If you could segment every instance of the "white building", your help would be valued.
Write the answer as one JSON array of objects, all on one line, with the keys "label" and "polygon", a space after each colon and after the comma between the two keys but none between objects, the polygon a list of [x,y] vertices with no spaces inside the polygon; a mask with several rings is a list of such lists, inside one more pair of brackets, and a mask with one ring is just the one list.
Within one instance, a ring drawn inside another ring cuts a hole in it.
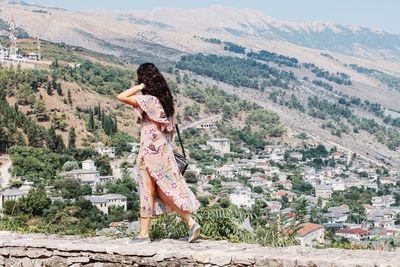
[{"label": "white building", "polygon": [[106,155],[110,157],[111,158],[115,158],[115,147],[102,146],[98,146],[97,148],[96,146],[96,150],[99,154],[104,155]]},{"label": "white building", "polygon": [[78,169],[65,172],[62,172],[60,175],[66,178],[73,178],[79,180],[82,185],[86,184],[92,187],[92,189],[95,189],[96,185],[99,184],[103,184],[107,182],[111,181],[115,178],[112,176],[101,176],[99,171],[97,170],[93,160],[88,159],[82,162],[82,169]]},{"label": "white building", "polygon": [[334,179],[332,180],[331,181],[332,190],[334,191],[344,191],[345,189],[345,184],[343,180],[344,179]]},{"label": "white building", "polygon": [[372,197],[371,202],[372,202],[372,206],[377,207],[389,207],[396,202],[393,195],[383,195],[385,196],[380,196]]},{"label": "white building", "polygon": [[217,168],[216,169],[216,174],[219,176],[223,176],[228,179],[233,179],[235,176],[235,168],[231,167],[233,166],[224,165],[224,166]]},{"label": "white building", "polygon": [[320,184],[315,187],[315,196],[318,198],[327,199],[331,198],[332,194],[332,190],[331,186],[324,184]]},{"label": "white building", "polygon": [[29,192],[30,187],[28,187],[26,188],[10,189],[6,189],[2,191],[0,191],[0,211],[2,210],[5,202],[8,201],[13,200],[17,200],[22,197],[27,195]]},{"label": "white building", "polygon": [[134,142],[129,142],[128,144],[132,147],[131,152],[132,153],[136,153],[138,152],[140,147],[140,143]]},{"label": "white building", "polygon": [[217,151],[222,154],[229,153],[230,153],[230,139],[224,138],[214,138],[207,141],[207,145],[211,147]]},{"label": "white building", "polygon": [[230,200],[231,203],[239,207],[247,208],[251,208],[255,203],[255,199],[253,198],[252,197],[251,189],[247,187],[239,187],[241,188],[237,188],[236,191],[229,196]]},{"label": "white building", "polygon": [[296,240],[298,240],[301,246],[311,246],[315,244],[316,243],[324,243],[324,226],[319,224],[309,223],[305,223],[300,226],[303,227],[299,229],[296,234]]},{"label": "white building", "polygon": [[123,207],[124,211],[128,210],[127,209],[127,197],[124,196],[120,194],[107,194],[97,196],[99,195],[84,196],[84,198],[88,200],[101,211],[105,214],[108,214],[109,209],[111,206],[122,207]]},{"label": "white building", "polygon": [[289,155],[290,158],[300,161],[303,159],[303,154],[299,152],[291,152]]}]

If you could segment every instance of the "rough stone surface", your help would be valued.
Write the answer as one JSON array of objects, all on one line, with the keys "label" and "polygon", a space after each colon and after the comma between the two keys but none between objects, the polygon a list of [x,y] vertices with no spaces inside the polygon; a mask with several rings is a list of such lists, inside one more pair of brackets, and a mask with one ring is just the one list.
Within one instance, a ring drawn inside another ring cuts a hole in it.
[{"label": "rough stone surface", "polygon": [[166,239],[145,244],[126,245],[127,239],[116,239],[103,237],[83,238],[72,236],[64,236],[36,234],[22,234],[0,231],[0,267],[10,266],[33,267],[47,266],[56,267],[60,266],[87,267],[114,267],[137,266],[254,266],[281,267],[400,267],[400,253],[366,250],[315,249],[296,246],[281,248],[272,248],[246,244],[232,244],[226,241],[209,241],[203,240],[193,243],[187,243],[186,241]]}]

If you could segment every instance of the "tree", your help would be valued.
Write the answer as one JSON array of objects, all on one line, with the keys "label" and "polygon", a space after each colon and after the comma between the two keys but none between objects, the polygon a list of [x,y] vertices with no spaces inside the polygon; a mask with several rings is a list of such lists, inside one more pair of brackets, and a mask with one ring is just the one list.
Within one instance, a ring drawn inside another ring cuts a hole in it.
[{"label": "tree", "polygon": [[68,104],[71,105],[72,105],[73,101],[72,103],[72,97],[70,89],[68,89]]},{"label": "tree", "polygon": [[35,189],[35,188],[30,190],[27,196],[26,196],[24,209],[26,213],[33,215],[42,215],[44,210],[48,208],[51,204],[51,200],[48,198],[46,193],[43,187],[40,187]]},{"label": "tree", "polygon": [[57,147],[57,143],[56,137],[57,139],[56,133],[53,127],[52,126],[48,129],[47,134],[47,140],[46,138],[47,148],[49,148],[52,152],[56,151]]},{"label": "tree", "polygon": [[89,110],[88,125],[88,130],[91,131],[95,130],[95,127],[93,113],[91,107]]},{"label": "tree", "polygon": [[129,152],[132,150],[132,146],[128,143],[134,141],[132,137],[132,136],[122,132],[118,132],[111,136],[110,145],[114,147],[115,147],[115,154],[119,156],[123,154],[123,152]]},{"label": "tree", "polygon": [[53,94],[52,83],[49,81],[48,80],[46,87],[46,91],[49,96],[51,96]]},{"label": "tree", "polygon": [[303,220],[305,215],[307,215],[307,211],[308,201],[303,197],[299,198],[294,202],[294,208],[296,215],[297,218],[301,221]]},{"label": "tree", "polygon": [[38,121],[46,121],[48,120],[48,116],[46,111],[46,107],[44,101],[41,99],[37,99],[39,100],[35,101],[34,108],[34,112],[36,117]]},{"label": "tree", "polygon": [[253,188],[253,192],[260,194],[264,193],[263,192],[263,189],[259,186],[257,186]]},{"label": "tree", "polygon": [[61,84],[60,82],[57,82],[55,86],[55,88],[57,92],[58,95],[61,96],[63,95]]},{"label": "tree", "polygon": [[197,183],[197,180],[196,173],[192,171],[186,171],[184,175],[185,178],[187,183]]},{"label": "tree", "polygon": [[68,145],[68,149],[75,148],[76,148],[76,137],[75,128],[71,127],[69,132]]}]

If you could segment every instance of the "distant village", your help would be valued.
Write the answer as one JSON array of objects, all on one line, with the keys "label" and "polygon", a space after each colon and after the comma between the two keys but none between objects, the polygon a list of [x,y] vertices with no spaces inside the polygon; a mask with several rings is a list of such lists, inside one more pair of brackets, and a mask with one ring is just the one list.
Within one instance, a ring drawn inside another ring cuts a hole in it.
[{"label": "distant village", "polygon": [[[306,214],[296,237],[302,246],[311,246],[325,242],[324,236],[327,230],[333,231],[337,238],[344,238],[356,243],[395,237],[400,238],[400,225],[398,224],[400,209],[393,194],[386,194],[372,197],[371,203],[361,203],[365,210],[365,216],[357,222],[348,219],[354,215],[348,205],[342,205],[326,207],[335,192],[342,192],[350,188],[362,188],[377,191],[381,187],[397,188],[400,173],[390,169],[387,173],[378,173],[376,165],[351,153],[330,148],[330,154],[318,159],[328,160],[332,163],[332,167],[312,168],[309,163],[313,162],[314,158],[305,158],[298,147],[291,147],[280,144],[265,145],[264,150],[250,159],[235,159],[231,162],[221,166],[213,165],[207,166],[208,170],[213,170],[211,174],[202,175],[202,168],[192,160],[188,171],[194,172],[198,178],[195,186],[198,196],[208,196],[216,202],[220,198],[226,198],[232,204],[245,209],[252,209],[258,201],[267,206],[272,213],[278,213],[286,215],[289,219],[296,220],[296,210],[289,206],[303,198],[307,204],[305,208]],[[126,212],[127,208],[127,197],[121,194],[111,194],[104,191],[104,185],[108,182],[122,178],[123,172],[119,166],[112,165],[113,175],[103,177],[97,169],[93,160],[89,159],[81,162],[81,168],[62,172],[58,175],[63,177],[76,179],[83,185],[89,185],[95,193],[84,197],[105,214],[109,213],[109,208],[113,206],[122,207]],[[312,185],[312,194],[296,194],[291,179],[293,173],[282,170],[281,166],[287,163],[294,164],[301,170],[300,175],[304,182]],[[6,188],[0,191],[0,211],[5,201],[17,199],[27,195],[33,183],[24,181],[24,177],[18,177],[22,182],[22,186],[18,188]],[[223,155],[231,152],[231,140],[224,138],[211,138],[200,149],[213,152]],[[119,159],[115,156],[115,148],[105,146],[100,143],[95,145],[96,149],[100,154],[109,156],[115,162]],[[199,129],[215,131],[215,121],[195,125]],[[128,158],[133,160],[137,154],[139,143],[130,143],[132,150]],[[137,166],[127,169],[127,175],[137,182]],[[221,188],[217,193],[213,193],[213,181],[219,179]],[[116,231],[121,222],[114,222],[109,228],[101,231]],[[310,216],[310,209],[317,212],[318,222]],[[46,186],[47,194],[52,197],[53,187]],[[133,222],[131,227],[137,227],[137,222]],[[49,198],[53,201],[61,197]],[[246,227],[252,232],[251,226]]]}]

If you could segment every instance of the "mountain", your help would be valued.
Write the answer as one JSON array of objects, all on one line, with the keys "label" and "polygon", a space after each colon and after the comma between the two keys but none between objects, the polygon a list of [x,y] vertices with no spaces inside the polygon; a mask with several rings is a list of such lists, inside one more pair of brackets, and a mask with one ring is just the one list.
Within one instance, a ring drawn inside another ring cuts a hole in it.
[{"label": "mountain", "polygon": [[[261,38],[267,41],[283,41],[302,46],[353,55],[362,55],[362,53],[370,53],[376,55],[385,55],[389,59],[398,61],[400,53],[400,35],[393,34],[378,30],[375,30],[365,27],[341,25],[328,22],[297,23],[281,22],[252,9],[238,9],[215,5],[213,5],[208,8],[196,9],[157,8],[149,12],[131,12],[130,18],[137,17],[151,21],[160,22],[180,30],[189,29],[199,30],[212,33],[216,32],[220,33],[222,32],[242,38],[246,38],[250,37]],[[119,18],[123,19],[128,16],[122,14]]]},{"label": "mountain", "polygon": [[[0,18],[9,22],[13,17],[21,29],[31,36],[58,43],[78,46],[113,56],[128,64],[136,64],[148,61],[154,62],[178,80],[184,77],[201,81],[205,86],[212,85],[256,103],[278,114],[293,136],[304,132],[318,140],[341,146],[366,157],[400,167],[399,149],[400,145],[400,111],[398,107],[400,95],[399,35],[362,27],[338,25],[331,23],[295,23],[279,22],[253,9],[237,9],[214,5],[207,8],[193,9],[159,8],[149,11],[114,11],[104,10],[74,11],[28,4],[19,2],[4,3],[0,13]],[[202,108],[208,103],[199,101]]]}]

